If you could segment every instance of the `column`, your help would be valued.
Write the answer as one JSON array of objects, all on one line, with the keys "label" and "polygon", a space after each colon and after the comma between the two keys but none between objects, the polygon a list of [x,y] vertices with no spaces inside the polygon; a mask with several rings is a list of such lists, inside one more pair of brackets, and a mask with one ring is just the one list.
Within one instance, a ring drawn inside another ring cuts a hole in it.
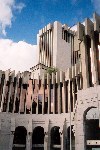
[{"label": "column", "polygon": [[14,131],[11,131],[10,136],[9,146],[9,150],[12,150],[13,144],[14,135]]},{"label": "column", "polygon": [[64,140],[63,131],[61,132],[60,133],[61,145],[61,150],[65,150],[64,144]]},{"label": "column", "polygon": [[42,114],[44,114],[44,111],[45,107],[44,109],[45,103],[45,84],[41,85],[44,87],[42,88],[43,90],[42,103]]},{"label": "column", "polygon": [[[38,97],[39,97],[37,93],[37,105],[36,110],[36,114],[38,114],[39,110],[38,111],[39,107],[39,101]],[[37,83],[38,90],[38,94],[39,92],[39,81],[40,79],[38,74],[38,85]]]},{"label": "column", "polygon": [[42,59],[41,56],[42,52],[41,54],[42,48],[42,42],[41,38],[42,39],[40,35],[40,40],[39,47],[39,61],[41,64]]},{"label": "column", "polygon": [[[80,116],[83,113],[79,114],[79,112],[78,111],[76,115],[77,115],[77,118],[76,118],[76,125],[75,125],[75,150],[86,150],[86,145],[85,145],[85,137],[84,137],[85,136],[85,133],[84,133],[84,122],[83,122],[83,115],[82,116]],[[81,119],[79,120],[79,118]],[[78,114],[79,114],[79,115]]]},{"label": "column", "polygon": [[21,84],[21,90],[19,98],[20,99],[19,104],[19,112],[18,112],[20,115],[21,107],[21,102],[22,98],[21,100],[22,96],[22,92],[23,88]]},{"label": "column", "polygon": [[53,66],[53,32],[52,34],[53,30],[51,30],[51,66]]},{"label": "column", "polygon": [[31,150],[32,148],[32,132],[29,132],[27,135],[26,148],[26,150]]},{"label": "column", "polygon": [[[91,42],[91,47],[92,59],[91,57],[92,61],[91,63],[93,63],[91,70],[92,68],[92,81],[94,85],[98,84],[98,75],[97,64],[96,55],[96,51],[95,42],[94,35],[92,35]],[[93,32],[93,34],[94,34],[94,33]],[[93,80],[94,80],[94,81],[93,82]]]},{"label": "column", "polygon": [[51,94],[50,83],[48,86],[48,114],[52,113],[51,112]]},{"label": "column", "polygon": [[6,85],[6,80],[4,78],[4,83],[2,95],[1,106],[1,113],[3,110],[3,106],[5,93]]},{"label": "column", "polygon": [[[53,114],[55,114],[55,83],[53,84]],[[55,81],[54,81],[55,82]]]},{"label": "column", "polygon": [[43,44],[43,36],[41,34],[41,56],[40,54],[41,62],[40,62],[41,64],[43,60],[42,57],[43,46],[42,42]]},{"label": "column", "polygon": [[47,73],[47,85],[48,97],[48,114],[52,113],[51,112],[51,86],[50,88],[51,84],[50,77],[51,79],[51,77],[49,73]]},{"label": "column", "polygon": [[46,64],[47,56],[46,58],[47,50],[47,32],[45,30],[45,66]]},{"label": "column", "polygon": [[47,65],[45,64],[46,60],[46,33],[44,33],[44,65]]},{"label": "column", "polygon": [[9,112],[9,106],[11,94],[11,85],[12,83],[10,81],[9,93],[7,105],[7,110],[5,111]]},{"label": "column", "polygon": [[73,109],[74,111],[75,101],[75,79],[73,79],[72,86],[72,90],[73,102]]},{"label": "column", "polygon": [[42,38],[42,42],[41,55],[41,63],[43,63],[43,35],[42,33],[41,40]]},{"label": "column", "polygon": [[43,35],[43,50],[42,48],[43,56],[43,62],[42,62],[44,65],[44,39],[45,41],[44,36],[44,32]]},{"label": "column", "polygon": [[15,110],[15,105],[17,92],[17,87],[18,89],[17,85],[17,81],[16,80],[16,84],[14,97],[13,110],[13,114]]},{"label": "column", "polygon": [[50,61],[51,49],[51,34],[50,33],[51,31],[49,29],[49,62],[48,66],[50,67]]},{"label": "column", "polygon": [[71,100],[70,102],[71,98],[71,94],[70,91],[71,93],[70,88],[70,80],[69,78],[68,87],[68,112],[72,111],[71,110]]},{"label": "column", "polygon": [[62,94],[62,103],[63,109],[63,113],[66,113],[66,83],[67,82],[63,81]]},{"label": "column", "polygon": [[47,64],[46,64],[48,67],[48,55],[49,43],[49,33],[47,29]]},{"label": "column", "polygon": [[83,89],[85,89],[89,87],[89,77],[88,66],[88,62],[87,49],[87,44],[85,39],[81,44],[80,46],[81,52],[82,66],[82,70],[83,84]]},{"label": "column", "polygon": [[44,141],[44,150],[48,150],[48,132],[45,132]]},{"label": "column", "polygon": [[39,64],[40,62],[40,56],[41,44],[41,37],[39,35]]},{"label": "column", "polygon": [[61,112],[62,103],[61,102],[61,89],[62,91],[61,86],[59,81],[58,86],[58,96],[57,94],[58,98],[58,114],[62,113]]},{"label": "column", "polygon": [[51,150],[51,130],[50,125],[51,127],[50,122],[50,121],[49,119],[48,126],[48,144],[47,148],[48,146],[47,150]]},{"label": "column", "polygon": [[38,114],[39,103],[38,96],[37,99],[37,105],[36,110],[36,114]]}]

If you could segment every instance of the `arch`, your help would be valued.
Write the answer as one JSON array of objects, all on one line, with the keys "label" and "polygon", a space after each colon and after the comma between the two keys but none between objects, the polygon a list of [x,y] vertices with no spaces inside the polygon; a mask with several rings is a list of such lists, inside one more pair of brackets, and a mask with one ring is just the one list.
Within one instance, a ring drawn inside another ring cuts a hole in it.
[{"label": "arch", "polygon": [[55,126],[51,128],[51,149],[53,150],[57,149],[58,150],[62,149],[60,147],[61,143],[59,129],[61,128],[59,126]]},{"label": "arch", "polygon": [[33,130],[32,141],[33,144],[44,144],[44,128],[40,126],[37,127]]},{"label": "arch", "polygon": [[89,112],[89,110],[93,108],[98,108],[94,106],[92,106],[88,107],[84,112],[83,115],[83,119],[85,122],[86,118],[87,112]]},{"label": "arch", "polygon": [[27,131],[25,127],[23,126],[20,126],[16,127],[14,135],[13,145],[13,149],[11,150],[25,150],[26,146],[26,141]]},{"label": "arch", "polygon": [[[99,122],[99,118],[93,118],[93,115],[92,117],[88,119],[87,117],[87,113],[90,113],[88,112],[92,110],[90,109],[96,108],[97,110],[97,107],[91,106],[92,107],[88,107],[84,112],[83,116],[84,122],[84,126],[85,140],[86,149],[92,150],[92,148],[100,148],[100,145],[96,143],[98,143],[98,140],[100,140],[100,133]],[[92,141],[95,141],[93,145]],[[90,115],[92,115],[91,112]]]},{"label": "arch", "polygon": [[35,128],[33,131],[32,138],[32,149],[37,150],[44,150],[44,128],[40,126],[38,126],[36,127]]}]

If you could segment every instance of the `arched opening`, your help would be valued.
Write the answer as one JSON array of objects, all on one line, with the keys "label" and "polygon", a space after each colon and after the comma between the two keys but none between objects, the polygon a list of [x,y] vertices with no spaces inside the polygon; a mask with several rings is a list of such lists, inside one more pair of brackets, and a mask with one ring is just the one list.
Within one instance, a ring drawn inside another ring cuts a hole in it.
[{"label": "arched opening", "polygon": [[99,120],[99,112],[97,108],[95,107],[91,107],[87,109],[84,113],[84,127],[85,137],[85,141],[86,149],[91,150],[100,148],[100,135]]},{"label": "arched opening", "polygon": [[32,114],[36,114],[36,109],[37,103],[34,101],[33,100],[32,107]]},{"label": "arched opening", "polygon": [[36,127],[33,131],[32,140],[32,150],[44,150],[44,128],[40,126]]},{"label": "arched opening", "polygon": [[[69,149],[75,150],[75,138],[74,134],[72,130],[73,129],[73,125],[72,124],[70,128],[70,125],[67,130],[67,150],[71,150]],[[71,148],[70,149],[70,147],[71,147]]]},{"label": "arched opening", "polygon": [[20,126],[16,128],[15,131],[14,135],[13,146],[12,150],[25,150],[26,148],[26,141],[27,131],[25,127],[21,126]]},{"label": "arched opening", "polygon": [[61,143],[59,129],[61,128],[57,126],[53,126],[55,127],[52,127],[51,132],[51,149],[54,150],[61,150]]}]

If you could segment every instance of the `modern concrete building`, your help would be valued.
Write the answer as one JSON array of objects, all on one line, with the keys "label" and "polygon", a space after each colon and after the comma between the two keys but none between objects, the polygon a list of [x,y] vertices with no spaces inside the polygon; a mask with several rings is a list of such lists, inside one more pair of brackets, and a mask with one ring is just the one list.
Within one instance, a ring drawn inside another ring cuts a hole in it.
[{"label": "modern concrete building", "polygon": [[[39,31],[38,38],[38,53],[39,63],[35,66],[31,68],[31,72],[26,71],[22,73],[19,72],[16,76],[14,71],[6,70],[8,71],[0,71],[0,150],[100,150],[100,130],[99,126],[100,106],[100,42],[100,17],[94,12],[93,18],[93,22],[89,19],[85,19],[85,25],[78,23],[76,31],[72,31],[67,25],[62,25],[58,21],[48,25]],[[45,72],[50,67],[54,67],[58,68],[57,72],[51,74]]]}]

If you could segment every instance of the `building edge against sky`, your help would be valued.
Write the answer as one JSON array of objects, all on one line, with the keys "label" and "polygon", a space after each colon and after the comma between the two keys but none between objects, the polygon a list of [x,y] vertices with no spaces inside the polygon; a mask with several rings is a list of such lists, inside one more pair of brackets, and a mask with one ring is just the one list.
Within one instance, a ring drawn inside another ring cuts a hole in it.
[{"label": "building edge against sky", "polygon": [[[8,71],[0,71],[0,150],[81,150],[98,150],[100,146],[99,109],[100,109],[100,54],[99,50],[100,40],[100,16],[94,13],[93,17],[94,21],[93,23],[90,19],[85,19],[85,25],[78,23],[77,26],[77,31],[73,31],[66,25],[62,25],[57,21],[52,24],[49,24],[41,30],[39,31],[38,38],[37,46],[39,54],[38,57],[39,60],[37,65],[31,68],[31,72],[26,71],[22,73],[18,73],[16,76],[14,71],[6,70]],[[57,72],[51,74],[45,73],[46,69],[53,66],[59,69]]]}]

